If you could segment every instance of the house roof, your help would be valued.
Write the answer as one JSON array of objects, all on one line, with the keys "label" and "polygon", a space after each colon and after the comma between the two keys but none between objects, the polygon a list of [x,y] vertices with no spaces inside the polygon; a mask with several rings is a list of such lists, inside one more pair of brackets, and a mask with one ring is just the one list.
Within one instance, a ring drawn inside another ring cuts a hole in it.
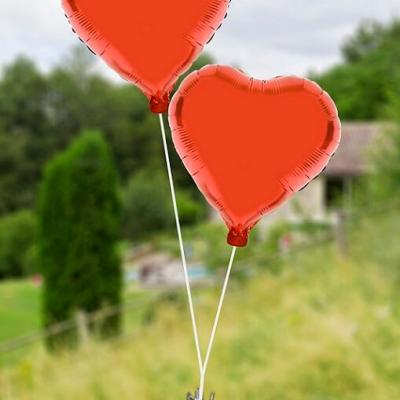
[{"label": "house roof", "polygon": [[342,137],[341,142],[335,154],[328,165],[324,174],[330,176],[360,176],[368,170],[368,163],[366,155],[369,146],[374,142],[381,131],[381,126],[377,123],[353,122],[346,122],[342,124]]}]

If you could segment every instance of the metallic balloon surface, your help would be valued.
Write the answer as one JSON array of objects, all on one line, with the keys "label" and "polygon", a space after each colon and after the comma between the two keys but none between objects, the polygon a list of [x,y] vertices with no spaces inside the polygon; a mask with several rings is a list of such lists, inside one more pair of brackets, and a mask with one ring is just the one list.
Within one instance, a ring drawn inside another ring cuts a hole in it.
[{"label": "metallic balloon surface", "polygon": [[246,246],[249,232],[262,216],[271,212],[308,183],[324,169],[339,144],[341,131],[337,110],[331,98],[316,83],[296,77],[280,77],[267,81],[253,79],[230,67],[212,65],[189,75],[173,98],[169,111],[169,118],[175,146],[184,164],[209,203],[218,210],[229,228],[228,243],[234,246]]},{"label": "metallic balloon surface", "polygon": [[152,112],[165,112],[168,106],[170,93],[178,77],[190,67],[202,50],[204,45],[211,39],[226,15],[230,0],[167,0],[150,1],[146,0],[61,0],[66,15],[74,30],[93,52],[101,57],[121,76],[139,87],[149,99]]}]

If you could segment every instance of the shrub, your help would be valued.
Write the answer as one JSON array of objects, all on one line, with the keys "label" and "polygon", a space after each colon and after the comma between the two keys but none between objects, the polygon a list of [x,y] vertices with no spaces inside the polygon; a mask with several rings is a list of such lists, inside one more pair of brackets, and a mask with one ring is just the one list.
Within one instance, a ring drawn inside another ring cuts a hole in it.
[{"label": "shrub", "polygon": [[23,210],[4,217],[0,219],[0,279],[25,276],[33,273],[34,269],[32,263],[28,262],[32,253],[36,235],[36,218],[33,212],[27,210]]},{"label": "shrub", "polygon": [[[99,133],[88,132],[80,136],[66,152],[51,162],[47,167],[40,194],[40,213],[39,258],[45,279],[44,302],[44,321],[46,326],[71,317],[79,310],[91,313],[99,310],[104,306],[121,304],[122,273],[117,248],[120,220],[116,170],[107,144]],[[106,335],[118,332],[120,324],[119,316],[113,316],[103,321],[101,325],[96,327],[101,334]]]},{"label": "shrub", "polygon": [[159,172],[151,172],[147,171],[140,171],[131,178],[123,195],[123,221],[124,233],[127,238],[133,240],[173,227],[175,223],[173,216],[170,192],[168,185],[167,177]]},{"label": "shrub", "polygon": [[203,203],[193,198],[188,191],[178,190],[177,193],[177,202],[179,211],[180,221],[182,225],[193,225],[200,222],[204,218],[206,214],[206,207],[204,201]]},{"label": "shrub", "polygon": [[[173,212],[170,189],[166,174],[157,170],[153,171],[143,170],[131,177],[125,190],[123,196],[123,223],[125,238],[132,240],[136,240],[156,233],[160,233],[175,228],[175,220]],[[201,221],[204,217],[206,213],[206,208],[200,201],[193,198],[189,191],[178,189],[176,193],[176,197],[181,225],[193,225]]]}]

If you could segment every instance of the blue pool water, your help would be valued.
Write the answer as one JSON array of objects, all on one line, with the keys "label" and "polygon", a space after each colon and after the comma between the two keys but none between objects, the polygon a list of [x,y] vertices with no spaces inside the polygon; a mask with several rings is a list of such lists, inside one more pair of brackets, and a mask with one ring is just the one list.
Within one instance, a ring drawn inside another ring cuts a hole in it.
[{"label": "blue pool water", "polygon": [[[208,269],[204,266],[200,264],[194,264],[189,266],[188,270],[189,278],[192,280],[197,280],[206,278],[210,276]],[[139,274],[138,274],[137,270],[128,270],[125,274],[125,281],[128,282],[137,282],[139,278]]]}]

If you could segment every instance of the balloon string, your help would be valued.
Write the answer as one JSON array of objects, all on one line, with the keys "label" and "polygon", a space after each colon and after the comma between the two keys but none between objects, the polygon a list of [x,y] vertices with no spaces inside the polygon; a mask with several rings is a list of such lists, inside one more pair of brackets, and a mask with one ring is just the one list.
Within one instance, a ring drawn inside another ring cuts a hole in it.
[{"label": "balloon string", "polygon": [[203,365],[201,352],[197,326],[193,303],[188,271],[183,243],[182,235],[178,210],[174,185],[169,154],[166,137],[163,115],[159,113],[159,118],[166,163],[169,181],[174,212],[176,224],[178,238],[182,262],[185,282],[193,331],[194,338],[199,366],[200,376],[202,376],[203,370]]},{"label": "balloon string", "polygon": [[199,399],[203,399],[204,392],[205,386],[205,379],[208,365],[213,346],[216,333],[226,293],[229,281],[237,247],[233,247],[232,250],[228,267],[225,277],[220,298],[212,330],[208,345],[207,351],[202,370],[201,371],[200,385],[199,394]]},{"label": "balloon string", "polygon": [[197,326],[191,290],[189,277],[186,260],[178,210],[170,160],[165,131],[164,120],[162,114],[159,114],[159,119],[166,162],[169,181],[178,237],[186,287],[192,326],[198,361],[200,374],[200,381],[199,396],[197,400],[203,399],[204,393],[206,373],[214,342],[227,289],[236,252],[237,247],[233,247],[232,250],[229,263],[225,277],[217,310],[207,349],[206,356],[203,365]]}]

